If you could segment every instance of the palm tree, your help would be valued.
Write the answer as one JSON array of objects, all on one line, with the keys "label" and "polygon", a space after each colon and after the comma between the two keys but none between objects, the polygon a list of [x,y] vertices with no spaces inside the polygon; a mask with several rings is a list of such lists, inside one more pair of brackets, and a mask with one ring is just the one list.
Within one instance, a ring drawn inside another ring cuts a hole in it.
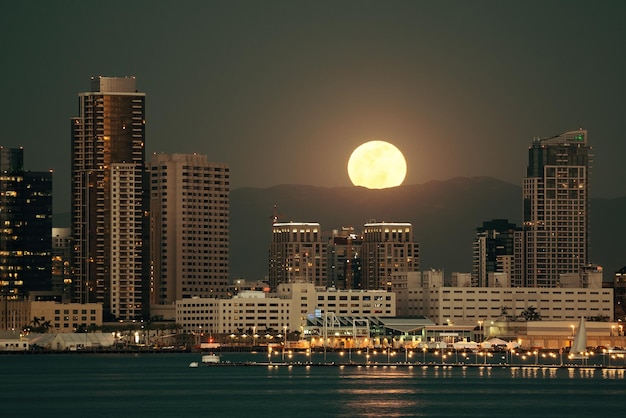
[{"label": "palm tree", "polygon": [[530,306],[529,307],[522,311],[520,315],[522,317],[527,321],[537,321],[541,320],[541,316],[536,307]]}]

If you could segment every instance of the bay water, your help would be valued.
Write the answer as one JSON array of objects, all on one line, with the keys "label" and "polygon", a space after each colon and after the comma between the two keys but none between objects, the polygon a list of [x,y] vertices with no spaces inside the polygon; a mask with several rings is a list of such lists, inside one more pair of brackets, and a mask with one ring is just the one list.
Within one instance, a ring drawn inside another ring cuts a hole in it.
[{"label": "bay water", "polygon": [[[277,365],[283,358],[271,358],[273,365],[255,366],[237,365],[188,367],[191,362],[200,360],[201,354],[179,353],[155,354],[69,354],[0,355],[0,417],[62,416],[67,417],[399,417],[539,417],[622,416],[626,408],[626,386],[624,369],[566,367],[553,368],[487,365],[452,366],[426,361],[430,365],[386,365],[381,357],[379,363],[366,366],[293,366]],[[264,353],[222,353],[222,360],[228,362],[268,362]],[[326,357],[327,362],[344,362],[348,359],[333,352]],[[290,358],[295,363],[322,361],[321,354],[315,353],[319,358]]]}]

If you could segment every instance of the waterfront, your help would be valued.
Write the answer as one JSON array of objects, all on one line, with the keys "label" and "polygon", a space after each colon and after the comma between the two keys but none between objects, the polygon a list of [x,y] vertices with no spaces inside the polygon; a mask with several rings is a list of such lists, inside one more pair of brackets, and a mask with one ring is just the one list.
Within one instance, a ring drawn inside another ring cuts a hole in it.
[{"label": "waterfront", "polygon": [[[108,417],[118,415],[156,417],[237,416],[318,416],[398,416],[442,417],[447,416],[578,416],[601,413],[622,414],[622,397],[626,394],[623,369],[579,368],[504,367],[496,365],[467,367],[435,364],[397,367],[382,364],[350,367],[293,367],[274,365],[270,367],[238,367],[234,366],[189,368],[188,363],[201,359],[198,353],[184,354],[126,354],[10,355],[0,356],[0,366],[3,390],[0,394],[3,416],[29,416]],[[223,360],[232,362],[267,361],[264,353],[222,353]],[[328,353],[328,361],[340,360],[338,353]]]}]

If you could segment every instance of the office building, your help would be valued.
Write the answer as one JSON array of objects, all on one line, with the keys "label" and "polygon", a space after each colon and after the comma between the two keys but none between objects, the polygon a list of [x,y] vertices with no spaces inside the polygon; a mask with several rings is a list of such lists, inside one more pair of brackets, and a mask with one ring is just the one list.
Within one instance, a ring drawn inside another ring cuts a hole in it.
[{"label": "office building", "polygon": [[410,289],[412,303],[410,309],[412,315],[425,315],[441,326],[451,323],[458,325],[484,324],[493,321],[524,321],[523,314],[526,309],[533,308],[543,321],[576,321],[581,317],[601,321],[613,319],[613,289],[563,288],[546,288],[476,287],[451,287],[435,286]]},{"label": "office building", "polygon": [[291,222],[283,223],[275,222],[272,226],[272,239],[269,257],[269,280],[271,289],[275,290],[279,284],[297,282],[312,283],[318,286],[327,286],[327,258],[326,254],[327,242],[323,240],[320,223],[305,223]]},{"label": "office building", "polygon": [[148,200],[145,186],[145,94],[137,91],[135,77],[92,77],[90,91],[78,94],[80,114],[72,119],[71,173],[72,179],[71,197],[74,277],[73,281],[74,301],[82,303],[93,302],[102,303],[105,320],[133,320],[148,316],[147,304],[149,268],[147,243]]},{"label": "office building", "polygon": [[150,304],[154,312],[167,306],[171,307],[171,313],[163,316],[174,317],[174,301],[193,297],[210,298],[226,297],[228,293],[229,255],[229,169],[227,165],[209,162],[206,155],[192,154],[154,154],[150,162],[150,203],[151,259],[152,263]]},{"label": "office building", "polygon": [[0,148],[0,226],[0,294],[0,298],[20,299],[34,292],[48,292],[52,290],[51,273],[51,262],[52,243],[51,239],[52,223],[52,172],[36,172],[24,170],[23,149],[14,149]]},{"label": "office building", "polygon": [[589,262],[589,184],[592,162],[592,153],[588,141],[587,131],[581,129],[546,138],[535,139],[529,148],[527,174],[523,181],[524,279],[523,286],[534,287],[554,287],[559,285],[560,275],[570,273],[579,273]]},{"label": "office building", "polygon": [[327,265],[328,269],[328,287],[340,289],[362,289],[361,275],[362,271],[361,266],[361,258],[362,236],[356,234],[353,227],[342,227],[342,230],[334,230],[327,249],[328,261]]},{"label": "office building", "polygon": [[515,240],[521,238],[521,229],[504,219],[495,219],[491,221],[483,222],[483,226],[476,228],[476,237],[473,244],[472,286],[477,287],[511,286],[515,271]]}]

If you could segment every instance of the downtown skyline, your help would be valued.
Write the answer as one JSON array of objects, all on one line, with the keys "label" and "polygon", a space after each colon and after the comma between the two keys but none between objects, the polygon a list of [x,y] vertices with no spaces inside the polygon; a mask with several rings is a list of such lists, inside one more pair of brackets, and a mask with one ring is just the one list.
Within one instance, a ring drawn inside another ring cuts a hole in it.
[{"label": "downtown skyline", "polygon": [[[46,3],[12,4],[1,23],[11,65],[3,67],[0,79],[8,95],[2,109],[4,147],[25,147],[28,166],[35,170],[54,169],[55,213],[69,211],[69,119],[77,113],[73,92],[82,91],[89,76],[137,76],[139,90],[147,93],[149,104],[146,109],[146,156],[156,152],[206,153],[210,161],[228,164],[232,170],[232,188],[270,186],[289,183],[329,187],[350,186],[346,165],[351,151],[365,140],[380,139],[393,143],[406,155],[408,166],[406,185],[458,177],[489,176],[519,185],[525,173],[525,159],[507,157],[523,155],[534,137],[556,134],[581,127],[589,130],[596,162],[589,192],[593,198],[626,196],[626,185],[612,180],[626,176],[626,168],[618,164],[624,141],[619,141],[621,98],[626,91],[621,75],[626,64],[620,45],[625,31],[617,20],[626,5],[562,2],[515,4],[446,2],[317,2],[313,3],[271,2],[188,2],[184,6],[138,1],[125,5],[125,14],[117,14],[114,1],[110,10],[95,10],[97,5],[77,3]],[[93,15],[111,24],[93,31]]]}]

